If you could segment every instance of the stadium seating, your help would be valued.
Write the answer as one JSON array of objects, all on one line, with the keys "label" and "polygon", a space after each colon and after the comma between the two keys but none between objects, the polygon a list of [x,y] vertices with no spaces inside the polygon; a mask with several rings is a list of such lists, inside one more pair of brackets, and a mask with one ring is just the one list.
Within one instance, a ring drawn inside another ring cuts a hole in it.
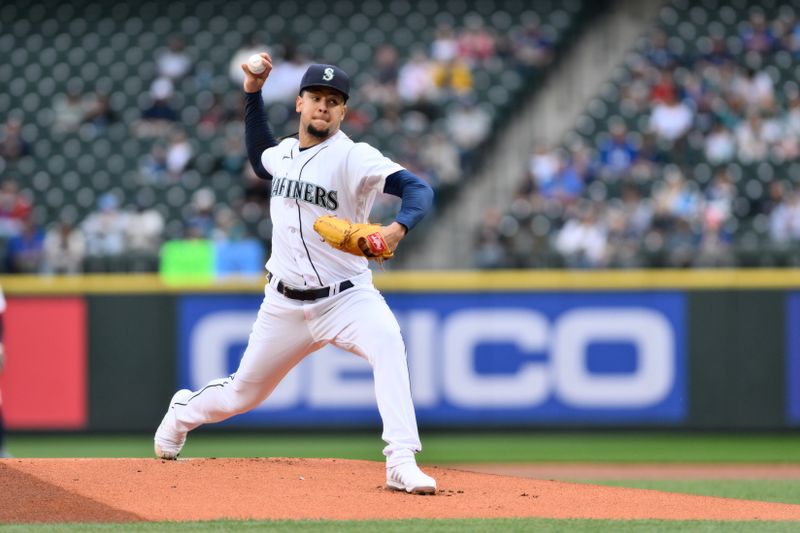
[{"label": "stadium seating", "polygon": [[[402,0],[332,1],[313,0],[306,3],[232,0],[221,4],[211,1],[125,2],[35,0],[4,2],[0,7],[0,48],[8,59],[0,64],[0,116],[19,116],[23,122],[23,134],[32,147],[32,156],[0,164],[0,176],[16,179],[33,206],[37,222],[43,227],[63,218],[79,224],[96,207],[98,196],[111,191],[125,207],[140,203],[154,205],[166,219],[165,239],[183,235],[190,197],[197,188],[211,187],[219,204],[241,204],[245,192],[242,175],[217,166],[226,136],[242,136],[240,119],[213,131],[199,125],[217,93],[231,112],[239,105],[239,87],[228,77],[228,62],[250,34],[258,31],[276,50],[287,41],[293,41],[315,61],[337,63],[352,74],[357,87],[369,78],[375,47],[388,42],[398,47],[401,65],[415,45],[429,50],[438,24],[447,23],[457,29],[480,20],[495,37],[518,32],[524,22],[539,21],[542,34],[558,48],[568,37],[585,8],[583,0],[533,0],[443,0],[420,2]],[[188,169],[175,179],[147,181],[139,170],[143,159],[162,139],[133,134],[133,128],[150,99],[151,85],[158,75],[157,60],[175,35],[182,38],[193,68],[188,75],[175,80],[171,102],[179,117],[178,125],[186,130],[195,156]],[[534,69],[524,69],[507,57],[499,56],[473,68],[474,96],[497,124],[512,110],[513,99],[529,88]],[[71,88],[86,96],[96,91],[107,94],[114,119],[104,127],[82,122],[76,129],[60,130],[55,105]],[[396,132],[367,128],[358,139],[372,142],[393,157],[416,132]],[[289,134],[296,128],[293,115],[269,110],[277,134]],[[268,245],[270,225],[260,221],[267,213],[246,219],[249,230]],[[356,93],[349,105],[374,120],[382,111]],[[430,125],[431,130],[442,127],[443,115]]]},{"label": "stadium seating", "polygon": [[[772,112],[781,124],[787,120],[789,95],[798,91],[797,81],[800,70],[797,66],[800,2],[729,0],[671,0],[662,7],[652,30],[641,37],[636,48],[589,103],[561,145],[566,150],[578,143],[586,144],[596,162],[600,148],[608,140],[610,124],[624,123],[631,138],[640,148],[649,130],[652,105],[636,107],[625,94],[640,79],[645,67],[657,66],[645,75],[647,90],[653,89],[656,81],[648,76],[664,66],[653,62],[653,34],[664,32],[666,53],[672,58],[666,68],[673,73],[680,98],[694,107],[688,79],[693,76],[701,79],[705,95],[713,96],[729,91],[731,87],[715,86],[705,78],[704,61],[712,61],[712,39],[717,38],[723,43],[728,63],[741,75],[749,68],[767,75],[774,87],[775,111],[764,108],[752,112],[752,108],[699,110],[694,106],[695,119],[679,152],[658,151],[653,179],[638,181],[628,176],[617,179],[598,178],[586,188],[581,199],[607,206],[619,199],[623,182],[635,182],[644,198],[651,199],[671,168],[677,167],[698,195],[705,196],[718,170],[727,169],[736,188],[730,216],[724,220],[722,230],[732,240],[728,247],[731,257],[709,266],[800,266],[799,234],[787,242],[777,242],[771,237],[769,215],[760,210],[767,197],[769,184],[780,180],[796,190],[800,183],[800,165],[795,157],[784,157],[771,148],[764,156],[749,159],[739,150],[726,162],[709,161],[704,147],[712,125],[704,119],[729,121],[731,133],[752,113],[758,113],[766,121]],[[557,232],[572,217],[559,210],[550,210],[547,222],[551,238],[546,241],[543,250],[511,265],[533,267],[560,267],[564,261],[554,249]],[[695,262],[671,263],[665,249],[642,242],[634,265],[609,263],[597,266],[706,266]],[[762,16],[766,27],[774,36],[774,42],[764,50],[754,51],[755,44],[747,43],[752,21]],[[516,230],[501,236],[505,246],[513,250],[517,238],[526,239],[525,231]],[[526,222],[512,211],[504,214],[524,227]],[[782,134],[797,142],[797,132]],[[509,266],[507,262],[493,266]]]}]

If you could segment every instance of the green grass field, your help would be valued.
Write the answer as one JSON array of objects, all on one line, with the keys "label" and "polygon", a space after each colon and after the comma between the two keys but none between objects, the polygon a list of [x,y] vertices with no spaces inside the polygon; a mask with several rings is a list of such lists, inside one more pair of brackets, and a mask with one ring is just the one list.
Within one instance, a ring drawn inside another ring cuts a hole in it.
[{"label": "green grass field", "polygon": [[[666,433],[456,433],[423,433],[424,451],[418,456],[421,463],[444,465],[471,462],[620,462],[770,463],[775,464],[800,463],[800,434],[755,435]],[[31,526],[0,525],[1,532],[87,531],[198,532],[239,531],[338,531],[439,532],[472,531],[594,531],[648,532],[653,531],[798,531],[800,527],[797,523],[630,521],[506,519],[500,520],[411,520],[387,522],[343,522],[323,521],[155,523],[119,526],[111,524],[74,524]],[[357,433],[239,433],[199,432],[190,436],[182,457],[334,457],[380,461],[382,444],[377,435]],[[26,434],[8,436],[8,448],[16,457],[148,457],[152,455],[151,435],[64,435]],[[726,497],[800,504],[800,480],[582,480],[592,483]]]},{"label": "green grass field", "polygon": [[[531,433],[509,432],[459,433],[422,432],[424,450],[417,458],[422,463],[503,462],[699,462],[722,463],[731,462],[800,463],[800,434],[755,434],[627,433]],[[376,433],[236,433],[204,432],[191,433],[181,457],[336,457],[348,459],[382,460],[381,450],[384,444]],[[152,435],[67,435],[27,434],[8,436],[8,449],[18,457],[152,457]]]}]

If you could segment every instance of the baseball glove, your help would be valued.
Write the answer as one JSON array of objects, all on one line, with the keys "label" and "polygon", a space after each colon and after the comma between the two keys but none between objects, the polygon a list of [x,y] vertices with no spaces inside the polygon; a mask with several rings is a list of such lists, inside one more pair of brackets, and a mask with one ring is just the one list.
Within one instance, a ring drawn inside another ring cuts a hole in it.
[{"label": "baseball glove", "polygon": [[380,260],[392,258],[393,254],[380,231],[381,226],[377,224],[361,223],[352,223],[348,220],[326,215],[316,219],[313,226],[314,230],[331,246],[338,249],[357,256]]}]

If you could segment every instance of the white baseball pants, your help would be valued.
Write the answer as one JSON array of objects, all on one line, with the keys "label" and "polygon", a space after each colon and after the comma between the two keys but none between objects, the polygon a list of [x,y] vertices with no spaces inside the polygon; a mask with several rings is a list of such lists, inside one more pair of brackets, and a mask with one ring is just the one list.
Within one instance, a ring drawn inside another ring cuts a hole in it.
[{"label": "white baseball pants", "polygon": [[365,359],[372,365],[377,406],[384,425],[382,437],[387,444],[383,451],[389,468],[415,460],[414,456],[421,448],[412,400],[405,348],[398,323],[382,296],[371,283],[371,272],[353,279],[354,286],[338,294],[310,302],[288,299],[272,287],[276,279],[266,286],[265,295],[249,338],[248,345],[237,370],[231,377],[213,381],[195,393],[185,406],[177,405],[174,411],[177,431],[189,431],[203,424],[220,421],[252,409],[268,397],[287,373],[305,357],[330,342]]}]

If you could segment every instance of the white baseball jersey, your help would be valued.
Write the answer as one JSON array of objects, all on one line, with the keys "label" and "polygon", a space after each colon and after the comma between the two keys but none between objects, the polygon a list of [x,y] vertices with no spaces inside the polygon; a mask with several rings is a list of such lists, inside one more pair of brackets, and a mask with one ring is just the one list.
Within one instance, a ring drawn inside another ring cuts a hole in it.
[{"label": "white baseball jersey", "polygon": [[279,144],[264,151],[261,158],[264,168],[273,176],[270,208],[273,225],[271,255],[266,265],[267,270],[286,283],[298,287],[314,287],[327,286],[356,276],[368,270],[368,260],[330,247],[313,229],[313,223],[320,216],[329,214],[355,222],[366,222],[377,193],[383,190],[386,177],[404,168],[365,143],[355,143],[340,130],[328,140],[300,152],[298,139],[294,137],[286,139]]}]

